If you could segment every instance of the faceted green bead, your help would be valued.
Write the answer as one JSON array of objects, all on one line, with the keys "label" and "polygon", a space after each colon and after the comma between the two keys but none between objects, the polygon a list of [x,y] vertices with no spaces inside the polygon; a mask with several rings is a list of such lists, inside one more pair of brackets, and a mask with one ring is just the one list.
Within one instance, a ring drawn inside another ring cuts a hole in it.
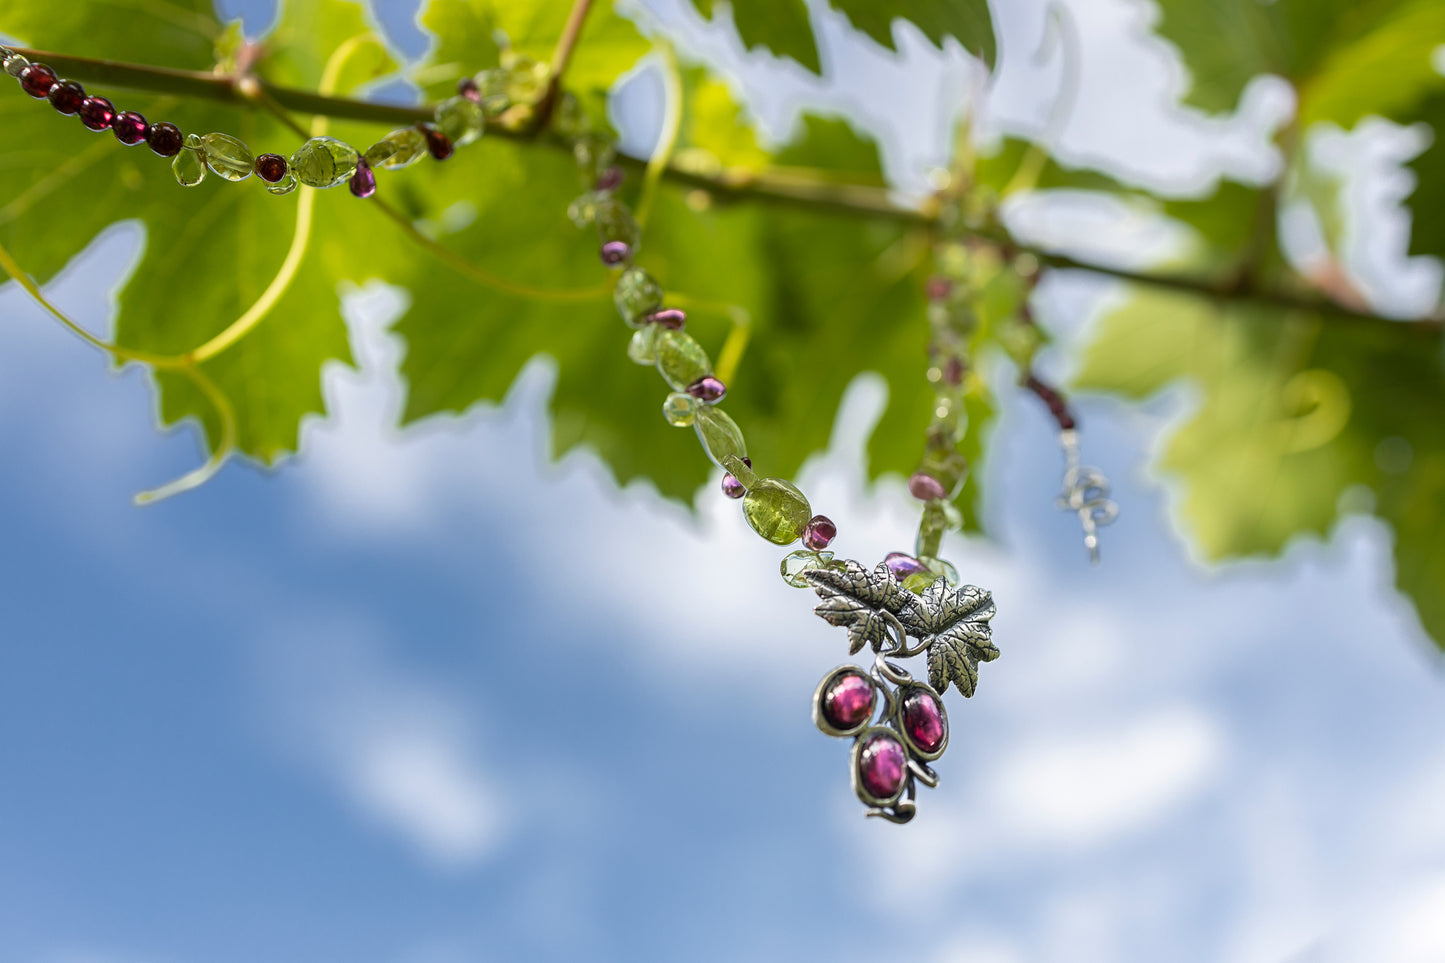
[{"label": "faceted green bead", "polygon": [[681,392],[673,392],[668,395],[663,406],[664,418],[675,427],[688,427],[693,425],[697,401],[689,395]]},{"label": "faceted green bead", "polygon": [[935,557],[921,556],[917,560],[925,566],[925,571],[914,573],[904,579],[903,586],[910,591],[920,594],[941,577],[951,586],[959,583],[959,575],[957,570],[951,563]]},{"label": "faceted green bead", "polygon": [[661,285],[642,268],[634,266],[625,270],[620,276],[614,290],[614,300],[618,310],[626,323],[633,326],[641,326],[642,319],[662,306],[664,295]]},{"label": "faceted green bead", "polygon": [[711,364],[705,350],[689,335],[682,331],[664,328],[657,336],[656,349],[658,370],[673,389],[682,391],[699,379],[712,373]]},{"label": "faceted green bead", "polygon": [[598,203],[595,218],[601,244],[620,240],[628,245],[635,254],[640,242],[640,231],[631,213],[625,205],[613,199],[609,198]]},{"label": "faceted green bead", "polygon": [[718,407],[699,404],[694,413],[694,428],[701,444],[710,460],[720,467],[727,468],[726,460],[730,455],[740,459],[746,457],[746,447],[742,432],[734,420]]},{"label": "faceted green bead", "polygon": [[781,575],[788,585],[795,588],[809,588],[810,584],[803,575],[806,571],[831,568],[835,553],[825,551],[819,552],[804,549],[792,552],[783,559],[780,566]]},{"label": "faceted green bead", "polygon": [[486,117],[495,117],[509,108],[512,102],[507,92],[508,82],[508,72],[498,67],[476,73],[473,78],[478,86],[481,98],[481,105]]},{"label": "faceted green bead", "polygon": [[925,454],[917,470],[930,476],[939,481],[946,493],[945,500],[950,500],[956,497],[966,479],[969,469],[969,464],[966,458],[957,451],[952,449],[942,450],[930,449]]},{"label": "faceted green bead", "polygon": [[787,545],[801,537],[812,514],[809,502],[799,489],[782,479],[764,477],[748,490],[743,499],[743,512],[750,526],[765,539],[778,545]]},{"label": "faceted green bead", "polygon": [[181,185],[189,187],[199,185],[207,175],[207,169],[202,153],[198,150],[187,146],[177,153],[172,163],[173,174]]},{"label": "faceted green bead", "polygon": [[645,365],[652,365],[656,363],[657,357],[657,336],[660,329],[654,325],[649,325],[635,332],[628,344],[628,357],[635,363]]},{"label": "faceted green bead", "polygon": [[604,170],[612,165],[615,159],[615,148],[610,141],[596,134],[580,136],[573,144],[574,157],[584,181],[591,185]]},{"label": "faceted green bead", "polygon": [[525,54],[519,54],[508,51],[502,55],[502,65],[506,72],[506,94],[512,103],[532,103],[540,99],[546,90],[550,79],[550,65]]},{"label": "faceted green bead", "polygon": [[13,77],[17,77],[30,63],[26,57],[17,53],[11,52],[4,62],[4,69],[6,73]]},{"label": "faceted green bead", "polygon": [[947,516],[941,501],[931,501],[926,503],[922,515],[915,544],[915,556],[936,556],[940,548],[942,537],[949,527]]},{"label": "faceted green bead", "polygon": [[579,99],[569,91],[563,91],[559,97],[551,119],[552,128],[557,135],[567,140],[572,140],[586,132],[589,125],[588,119]]},{"label": "faceted green bead", "polygon": [[316,188],[329,188],[347,181],[356,171],[359,158],[357,150],[352,146],[332,137],[315,137],[306,141],[291,157],[289,166],[302,184]]},{"label": "faceted green bead", "polygon": [[595,222],[600,203],[609,200],[608,194],[595,191],[588,191],[575,199],[568,205],[567,214],[574,225],[579,228],[583,228]]},{"label": "faceted green bead", "polygon": [[235,182],[244,180],[252,174],[255,159],[245,144],[237,138],[223,133],[208,133],[201,138],[206,164],[213,172],[227,180]]},{"label": "faceted green bead", "polygon": [[731,474],[745,489],[750,487],[756,483],[757,477],[749,464],[744,460],[742,456],[729,454],[721,458],[722,467]]},{"label": "faceted green bead", "polygon": [[292,171],[288,169],[280,181],[266,184],[266,189],[271,193],[277,195],[286,195],[296,190],[298,183],[297,179]]},{"label": "faceted green bead", "polygon": [[451,141],[456,148],[473,143],[483,135],[485,120],[482,105],[464,96],[454,96],[437,105],[434,115],[436,124]]},{"label": "faceted green bead", "polygon": [[414,127],[408,127],[391,131],[368,149],[365,156],[368,163],[372,168],[393,171],[405,168],[428,154],[425,135]]}]

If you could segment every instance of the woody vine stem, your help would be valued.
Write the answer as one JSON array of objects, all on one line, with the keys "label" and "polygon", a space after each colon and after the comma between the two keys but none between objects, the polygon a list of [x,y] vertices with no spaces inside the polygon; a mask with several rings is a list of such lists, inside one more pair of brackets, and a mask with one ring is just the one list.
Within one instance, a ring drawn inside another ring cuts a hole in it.
[{"label": "woody vine stem", "polygon": [[[411,124],[432,119],[430,107],[386,104],[269,84],[250,73],[231,76],[80,57],[57,52],[14,47],[15,51],[34,61],[46,62],[74,79],[253,108],[277,107],[314,116],[389,124]],[[731,169],[704,173],[670,161],[662,170],[662,177],[683,186],[706,190],[722,201],[747,202],[762,201],[833,211],[863,218],[896,221],[937,229],[947,196],[935,196],[913,205],[899,202],[888,188],[812,177],[804,173]],[[1012,252],[1032,254],[1042,267],[1086,271],[1127,281],[1189,293],[1218,301],[1256,303],[1278,308],[1320,313],[1340,322],[1387,325],[1398,334],[1403,328],[1421,336],[1445,332],[1445,317],[1439,313],[1401,325],[1398,321],[1345,305],[1302,288],[1270,285],[1247,279],[1132,270],[1087,259],[1062,255],[1014,240],[1001,225],[993,224],[968,230],[975,241]],[[490,126],[489,135],[531,143],[543,149],[569,150],[567,142],[547,135],[546,121],[592,0],[577,0],[554,56],[551,89],[540,105],[535,122],[520,131]],[[646,167],[647,160],[618,154],[619,163],[636,171]]]}]

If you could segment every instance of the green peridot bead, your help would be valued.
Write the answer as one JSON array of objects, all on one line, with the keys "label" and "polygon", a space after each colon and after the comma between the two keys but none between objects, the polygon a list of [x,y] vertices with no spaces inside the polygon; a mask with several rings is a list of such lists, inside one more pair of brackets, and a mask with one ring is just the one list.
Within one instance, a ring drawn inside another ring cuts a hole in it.
[{"label": "green peridot bead", "polygon": [[618,310],[626,323],[635,327],[642,326],[642,319],[662,306],[664,295],[661,285],[642,268],[634,266],[625,270],[618,279],[614,292],[614,300]]},{"label": "green peridot bead", "polygon": [[710,460],[720,467],[727,468],[726,460],[731,456],[741,459],[746,456],[745,442],[741,431],[734,420],[718,407],[707,405],[698,405],[694,413],[694,428],[701,444]]},{"label": "green peridot bead", "polygon": [[812,514],[809,502],[799,489],[784,480],[775,478],[762,478],[743,497],[743,511],[748,524],[765,539],[778,545],[787,545],[801,537]]},{"label": "green peridot bead", "polygon": [[550,77],[550,68],[547,63],[539,61],[528,55],[507,51],[502,54],[502,66],[505,70],[506,82],[505,92],[512,103],[531,103],[539,100],[546,91]]},{"label": "green peridot bead", "polygon": [[594,220],[598,228],[600,243],[619,241],[627,243],[635,255],[640,243],[640,230],[629,209],[623,204],[609,197],[597,204]]},{"label": "green peridot bead", "polygon": [[955,450],[928,450],[917,470],[930,476],[939,481],[946,493],[945,500],[950,500],[957,496],[968,473],[969,464],[966,458]]},{"label": "green peridot bead", "polygon": [[610,141],[595,134],[580,136],[574,143],[574,156],[584,182],[592,184],[600,174],[613,164],[616,155],[614,146]]},{"label": "green peridot bead", "polygon": [[944,579],[949,586],[956,585],[959,581],[959,575],[956,568],[951,563],[935,557],[921,556],[917,560],[924,565],[925,571],[914,573],[904,579],[903,586],[912,592],[920,594],[940,578]]},{"label": "green peridot bead", "polygon": [[727,455],[720,459],[723,468],[731,474],[746,489],[756,483],[757,477],[749,464],[740,455]]},{"label": "green peridot bead", "polygon": [[710,361],[705,351],[690,335],[676,329],[665,329],[657,335],[656,345],[657,367],[662,376],[674,390],[682,391],[699,379],[712,373]]},{"label": "green peridot bead", "polygon": [[674,392],[668,395],[663,406],[664,418],[675,427],[688,427],[693,425],[697,401],[686,393]]},{"label": "green peridot bead", "polygon": [[414,127],[409,127],[391,131],[368,149],[365,156],[368,163],[373,169],[382,169],[391,171],[403,169],[420,159],[427,154],[427,145],[425,135]]},{"label": "green peridot bead", "polygon": [[789,586],[797,588],[809,588],[810,585],[804,576],[805,571],[833,568],[834,553],[825,551],[819,552],[804,549],[792,552],[783,559],[780,566],[780,571],[784,580]]},{"label": "green peridot bead", "polygon": [[915,543],[915,556],[935,556],[940,549],[942,537],[949,527],[948,518],[941,501],[930,501],[924,506]]},{"label": "green peridot bead", "polygon": [[552,128],[557,135],[567,140],[573,140],[585,132],[589,126],[588,119],[579,99],[569,91],[565,91],[560,94],[551,119]]},{"label": "green peridot bead", "polygon": [[628,349],[628,356],[633,362],[643,365],[654,365],[657,359],[656,345],[659,328],[654,325],[649,325],[635,332],[629,342]]},{"label": "green peridot bead", "polygon": [[583,228],[595,222],[600,203],[609,199],[605,193],[594,191],[589,191],[579,196],[570,203],[567,210],[568,217],[576,227]]},{"label": "green peridot bead", "polygon": [[463,96],[455,96],[440,103],[437,107],[434,114],[436,124],[451,141],[456,148],[473,143],[481,137],[484,131],[485,117],[482,105]]},{"label": "green peridot bead", "polygon": [[266,189],[271,193],[277,195],[285,195],[295,191],[298,185],[297,179],[293,173],[288,168],[281,180],[273,183],[266,183]]},{"label": "green peridot bead", "polygon": [[507,92],[508,80],[507,72],[498,67],[476,73],[473,78],[478,86],[483,110],[486,117],[495,117],[509,108],[512,102]]},{"label": "green peridot bead", "polygon": [[329,188],[347,181],[356,171],[359,158],[357,150],[348,144],[332,137],[315,137],[306,141],[291,157],[289,166],[302,184],[316,188]]},{"label": "green peridot bead", "polygon": [[189,187],[199,185],[207,175],[207,168],[203,158],[203,154],[197,149],[187,146],[179,151],[172,162],[173,173],[180,185]]},{"label": "green peridot bead", "polygon": [[253,170],[254,158],[245,144],[237,138],[223,133],[207,133],[201,139],[206,164],[213,172],[227,180],[235,182],[244,180],[250,176]]}]

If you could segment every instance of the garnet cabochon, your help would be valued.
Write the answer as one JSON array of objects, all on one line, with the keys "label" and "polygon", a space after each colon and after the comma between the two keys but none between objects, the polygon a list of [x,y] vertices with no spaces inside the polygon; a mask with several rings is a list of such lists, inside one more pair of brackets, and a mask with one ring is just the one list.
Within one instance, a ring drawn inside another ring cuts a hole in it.
[{"label": "garnet cabochon", "polygon": [[839,673],[824,689],[821,698],[821,713],[825,721],[834,729],[845,732],[855,729],[871,718],[875,707],[876,693],[871,680],[856,672]]},{"label": "garnet cabochon", "polygon": [[903,745],[895,736],[886,732],[876,732],[864,737],[857,756],[858,778],[861,789],[876,800],[890,800],[896,797],[902,790],[907,771],[907,756]]},{"label": "garnet cabochon", "polygon": [[902,699],[902,724],[910,742],[924,754],[932,755],[940,752],[946,743],[947,731],[946,717],[938,697],[926,689],[914,687]]}]

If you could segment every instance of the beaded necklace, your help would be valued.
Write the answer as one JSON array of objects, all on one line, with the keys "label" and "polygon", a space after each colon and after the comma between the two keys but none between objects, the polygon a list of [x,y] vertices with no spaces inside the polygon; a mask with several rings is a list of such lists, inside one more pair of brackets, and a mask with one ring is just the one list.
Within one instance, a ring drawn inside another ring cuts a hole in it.
[{"label": "beaded necklace", "polygon": [[[908,479],[908,491],[924,505],[913,553],[892,552],[872,568],[827,551],[839,532],[831,518],[814,512],[805,494],[789,481],[755,472],[741,428],[720,406],[728,392],[704,348],[686,332],[686,311],[668,304],[665,289],[635,261],[643,231],[618,192],[623,180],[611,139],[593,127],[575,98],[563,91],[545,120],[569,143],[588,190],[568,207],[575,225],[596,228],[601,262],[614,271],[615,308],[632,331],[626,354],[635,363],[655,367],[670,390],[661,404],[664,418],[672,427],[693,428],[704,453],[722,472],[722,494],[740,501],[744,520],[759,536],[780,547],[802,542],[779,563],[786,584],[817,592],[816,615],[847,631],[851,656],[868,647],[875,653],[871,667],[843,664],[827,672],[813,694],[813,719],[822,733],[852,739],[851,782],[868,815],[903,824],[914,818],[916,786],[937,786],[938,776],[930,765],[946,750],[949,728],[941,695],[951,685],[968,698],[976,689],[979,664],[998,658],[990,633],[995,607],[990,592],[961,582],[956,567],[939,557],[943,534],[961,524],[954,504],[971,467],[958,448],[969,427],[964,413],[975,292],[962,270],[927,282],[929,379],[935,386],[934,408],[918,470]],[[393,130],[364,152],[334,137],[310,137],[289,158],[272,152],[254,155],[243,141],[222,132],[198,135],[123,109],[15,51],[0,46],[0,65],[30,95],[97,132],[110,130],[122,145],[146,143],[157,156],[170,159],[178,184],[196,187],[211,173],[233,183],[256,175],[268,192],[284,196],[302,185],[323,190],[346,183],[354,196],[369,199],[377,190],[376,170],[398,171],[428,155],[439,161],[481,138],[487,126],[516,106],[527,114],[552,92],[548,68],[530,58],[505,54],[502,66],[460,80],[456,95],[436,105],[433,121]],[[1059,427],[1066,468],[1060,506],[1079,515],[1090,554],[1097,556],[1097,529],[1116,515],[1103,474],[1080,464],[1075,417],[1060,393],[1037,378],[1028,365],[1039,339],[1024,337],[1027,346],[1014,356],[1024,374],[1021,384],[1043,401]],[[945,241],[935,261],[956,267],[967,252],[963,235]],[[898,663],[926,653],[928,681],[916,680]],[[1017,271],[1033,285],[1037,265]],[[1020,322],[1033,326],[1025,300]]]}]

